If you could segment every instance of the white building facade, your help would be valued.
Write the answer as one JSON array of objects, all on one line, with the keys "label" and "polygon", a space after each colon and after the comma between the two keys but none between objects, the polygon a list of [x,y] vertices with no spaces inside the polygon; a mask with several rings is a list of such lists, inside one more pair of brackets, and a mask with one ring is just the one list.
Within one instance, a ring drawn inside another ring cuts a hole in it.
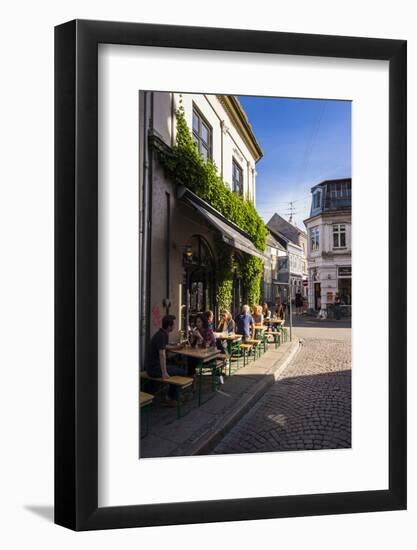
[{"label": "white building facade", "polygon": [[152,123],[153,129],[167,145],[174,146],[176,137],[176,118],[175,114],[181,102],[186,120],[201,153],[204,158],[210,158],[217,167],[219,175],[228,186],[234,191],[255,204],[256,190],[256,163],[262,155],[262,151],[257,143],[245,113],[243,109],[235,96],[231,96],[200,94],[183,94],[171,92],[151,92],[153,96],[153,106]]},{"label": "white building facade", "polygon": [[307,234],[302,230],[279,215],[275,213],[266,225],[273,234],[275,238],[280,240],[285,250],[285,254],[280,254],[278,265],[278,269],[279,297],[282,303],[287,303],[290,296],[293,301],[298,292],[305,298],[307,294],[307,286],[305,285],[308,276],[307,267]]},{"label": "white building facade", "polygon": [[304,221],[308,236],[308,297],[309,309],[317,311],[322,316],[329,316],[337,293],[349,313],[352,302],[352,281],[351,196],[351,179],[350,179],[327,180],[317,185],[312,188],[312,204],[309,218]]},{"label": "white building facade", "polygon": [[[264,263],[264,270],[261,288],[261,303],[267,303],[271,308],[281,299],[279,277],[279,268],[283,258],[287,258],[287,252],[283,244],[280,242],[270,234],[268,233],[266,250],[264,254],[265,258]],[[287,270],[287,278],[288,276],[288,268]]]}]

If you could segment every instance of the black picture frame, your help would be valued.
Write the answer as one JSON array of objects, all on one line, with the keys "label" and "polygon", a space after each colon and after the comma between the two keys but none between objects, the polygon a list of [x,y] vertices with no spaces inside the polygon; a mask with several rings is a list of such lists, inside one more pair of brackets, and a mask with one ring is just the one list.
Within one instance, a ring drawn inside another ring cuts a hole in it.
[{"label": "black picture frame", "polygon": [[[406,509],[406,40],[396,40],[210,28],[205,28],[97,21],[75,20],[55,27],[55,523],[76,530],[86,530],[302,516]],[[98,108],[98,45],[102,43],[329,57],[383,60],[389,61],[389,314],[393,320],[389,327],[389,356],[389,489],[328,494],[315,494],[98,508],[98,412],[97,287],[98,265]]]}]

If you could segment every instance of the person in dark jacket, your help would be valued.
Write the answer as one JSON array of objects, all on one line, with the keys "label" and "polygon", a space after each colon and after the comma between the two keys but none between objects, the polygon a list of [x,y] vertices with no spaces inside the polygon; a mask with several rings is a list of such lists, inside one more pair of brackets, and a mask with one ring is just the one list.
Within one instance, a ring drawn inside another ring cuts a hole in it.
[{"label": "person in dark jacket", "polygon": [[295,301],[296,315],[301,315],[302,313],[303,305],[303,301],[302,296],[300,292],[297,292],[295,296]]},{"label": "person in dark jacket", "polygon": [[336,321],[341,319],[341,309],[342,301],[340,297],[339,293],[336,293],[334,303],[334,309]]},{"label": "person in dark jacket", "polygon": [[[165,315],[162,320],[162,327],[152,336],[145,364],[145,370],[151,377],[167,379],[171,376],[186,376],[186,368],[178,365],[172,365],[167,362],[166,351],[169,350],[181,349],[182,345],[175,345],[169,344],[169,335],[173,330],[176,317],[172,315]],[[168,404],[174,406],[176,405],[175,399],[176,389],[174,385],[170,384],[168,392],[169,398]]]}]

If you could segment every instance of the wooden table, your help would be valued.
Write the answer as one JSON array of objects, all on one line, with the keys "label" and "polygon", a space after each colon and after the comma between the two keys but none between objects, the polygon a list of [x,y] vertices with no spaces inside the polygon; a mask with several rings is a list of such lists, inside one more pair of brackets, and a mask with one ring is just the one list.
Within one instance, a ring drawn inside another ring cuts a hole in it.
[{"label": "wooden table", "polygon": [[214,336],[219,339],[223,340],[232,341],[240,340],[242,337],[243,336],[239,334],[220,332],[214,332]]},{"label": "wooden table", "polygon": [[[202,376],[204,368],[211,368],[212,372],[213,382],[212,386],[213,394],[214,396],[215,387],[214,380],[216,365],[214,361],[221,352],[216,348],[194,348],[190,346],[186,346],[176,350],[168,350],[169,352],[188,357],[194,358],[198,360],[196,367],[198,371],[198,405],[202,405],[201,393],[202,395]],[[206,364],[210,363],[210,365]]]},{"label": "wooden table", "polygon": [[241,341],[242,339],[242,335],[233,333],[218,332],[214,332],[214,336],[218,339],[225,341],[226,341],[227,345],[227,350],[230,357],[232,350],[232,344],[235,342]]},{"label": "wooden table", "polygon": [[168,349],[169,353],[178,354],[187,357],[192,357],[197,359],[203,363],[206,363],[216,358],[221,352],[216,348],[195,348],[190,346],[186,346],[179,349]]},{"label": "wooden table", "polygon": [[268,324],[269,328],[272,325],[281,325],[285,322],[284,321],[283,319],[273,318],[269,320],[265,320],[264,323]]}]

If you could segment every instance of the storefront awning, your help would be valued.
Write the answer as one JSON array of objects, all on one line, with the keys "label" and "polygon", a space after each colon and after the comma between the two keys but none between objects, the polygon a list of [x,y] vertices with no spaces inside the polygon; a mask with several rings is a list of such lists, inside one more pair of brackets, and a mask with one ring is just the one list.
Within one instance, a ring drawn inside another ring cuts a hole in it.
[{"label": "storefront awning", "polygon": [[198,212],[209,224],[217,229],[221,233],[223,241],[231,246],[248,254],[264,260],[264,256],[254,245],[250,240],[248,235],[241,230],[238,226],[228,220],[215,209],[185,187],[180,187],[178,191],[178,198],[180,198]]}]

